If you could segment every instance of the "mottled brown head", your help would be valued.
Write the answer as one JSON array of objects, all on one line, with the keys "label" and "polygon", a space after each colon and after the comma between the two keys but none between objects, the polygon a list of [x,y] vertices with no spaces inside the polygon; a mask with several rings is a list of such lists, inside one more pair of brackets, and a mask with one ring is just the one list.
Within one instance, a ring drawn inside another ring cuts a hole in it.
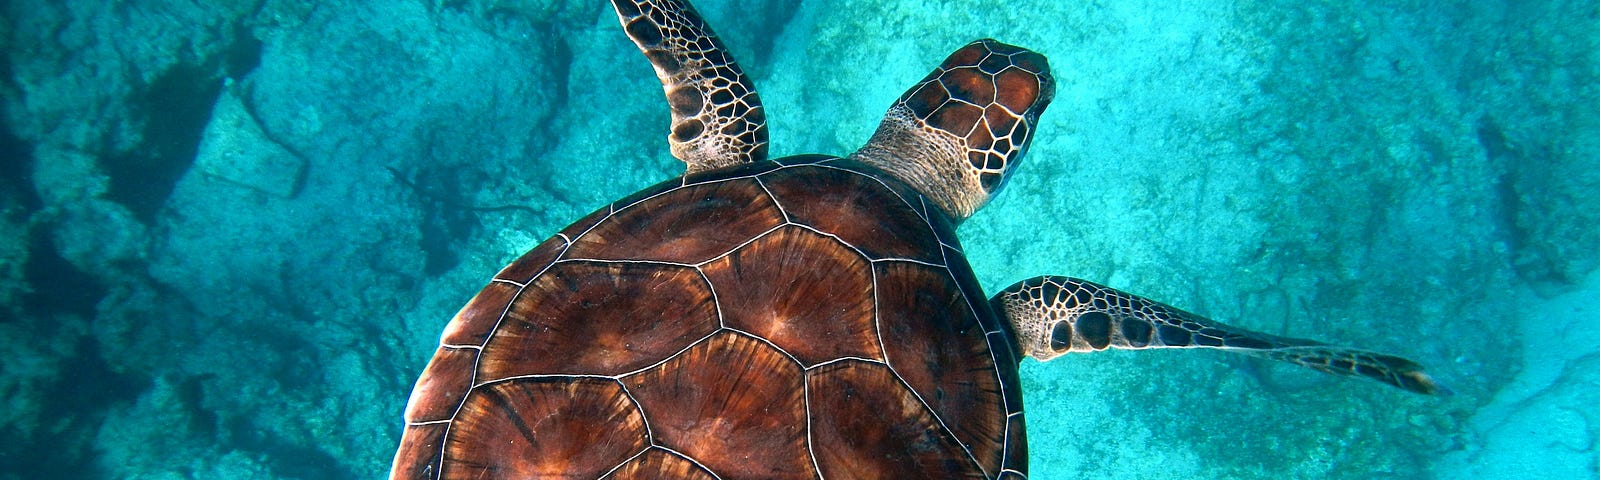
[{"label": "mottled brown head", "polygon": [[1046,59],[1033,51],[983,38],[956,50],[936,69],[894,103],[869,143],[852,155],[853,159],[879,167],[918,189],[957,221],[966,219],[1002,187],[1011,169],[1021,161],[1041,113],[1053,97],[1054,84]]}]

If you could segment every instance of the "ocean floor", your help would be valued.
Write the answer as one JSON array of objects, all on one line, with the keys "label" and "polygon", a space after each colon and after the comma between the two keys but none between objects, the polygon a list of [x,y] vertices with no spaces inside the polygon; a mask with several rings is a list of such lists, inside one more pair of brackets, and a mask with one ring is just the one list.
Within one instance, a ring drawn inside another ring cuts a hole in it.
[{"label": "ocean floor", "polygon": [[[1033,478],[1600,478],[1600,272],[1600,5],[1593,2],[1161,2],[756,0],[696,2],[760,88],[771,124],[773,154],[848,153],[865,141],[890,103],[957,46],[987,36],[1046,54],[1059,84],[1027,159],[1001,195],[959,229],[974,269],[989,291],[1041,273],[1090,278],[1247,328],[1400,354],[1426,365],[1456,395],[1432,398],[1209,351],[1110,352],[1022,364]],[[623,35],[606,3],[594,0],[13,2],[0,10],[0,437],[0,478],[374,478],[386,471],[399,438],[402,407],[444,324],[501,266],[589,210],[683,171],[666,149],[667,107],[650,67]]]}]

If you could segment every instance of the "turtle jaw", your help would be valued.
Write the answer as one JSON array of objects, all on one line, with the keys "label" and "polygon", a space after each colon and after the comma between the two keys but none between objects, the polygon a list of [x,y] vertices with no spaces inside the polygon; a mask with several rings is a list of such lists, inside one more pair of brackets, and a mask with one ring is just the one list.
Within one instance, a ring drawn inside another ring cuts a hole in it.
[{"label": "turtle jaw", "polygon": [[938,205],[957,223],[967,218],[996,194],[1026,151],[1040,115],[1053,98],[1054,82],[1045,57],[1029,50],[983,38],[956,50],[937,68],[893,104],[870,141],[850,158],[878,167],[910,185]]}]

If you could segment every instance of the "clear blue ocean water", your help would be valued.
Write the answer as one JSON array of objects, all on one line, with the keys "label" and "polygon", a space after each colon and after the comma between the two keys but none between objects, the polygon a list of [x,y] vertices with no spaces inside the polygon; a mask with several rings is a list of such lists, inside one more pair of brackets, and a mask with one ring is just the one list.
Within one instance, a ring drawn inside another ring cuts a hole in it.
[{"label": "clear blue ocean water", "polygon": [[[1419,361],[1457,393],[1441,399],[1205,351],[1105,352],[1023,364],[1033,478],[1410,478],[1575,479],[1600,477],[1600,274],[1600,5],[1595,2],[1180,2],[707,0],[696,3],[760,88],[771,124],[773,155],[850,153],[869,137],[887,106],[953,49],[982,36],[1024,46],[1048,56],[1059,84],[1028,157],[1000,197],[959,228],[973,268],[990,293],[1025,277],[1055,273],[1094,279],[1251,329],[1391,352]],[[401,431],[401,410],[446,321],[502,266],[584,213],[683,171],[666,149],[667,107],[653,74],[602,1],[394,0],[311,2],[63,2],[12,0],[0,11],[0,450],[0,479],[377,478],[386,473]]]}]

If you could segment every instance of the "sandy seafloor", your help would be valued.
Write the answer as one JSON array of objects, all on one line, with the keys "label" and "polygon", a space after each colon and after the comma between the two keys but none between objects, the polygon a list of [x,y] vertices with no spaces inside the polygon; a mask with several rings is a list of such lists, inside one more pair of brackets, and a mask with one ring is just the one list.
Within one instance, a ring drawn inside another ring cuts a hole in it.
[{"label": "sandy seafloor", "polygon": [[[1397,352],[1428,365],[1457,395],[1435,399],[1207,351],[1111,352],[1023,364],[1033,478],[1561,478],[1597,478],[1600,430],[1600,256],[1600,7],[1594,2],[1299,2],[825,1],[699,2],[760,88],[772,123],[773,154],[847,153],[866,140],[889,103],[954,48],[986,35],[1047,54],[1060,84],[1029,156],[1001,196],[959,229],[976,272],[990,292],[1030,275],[1062,274],[1095,279],[1249,328]],[[376,478],[389,467],[405,398],[447,320],[498,268],[567,223],[611,200],[682,172],[665,147],[667,108],[649,68],[599,1],[440,1],[66,2],[16,0],[0,5],[0,100],[0,446],[0,478]]]}]

